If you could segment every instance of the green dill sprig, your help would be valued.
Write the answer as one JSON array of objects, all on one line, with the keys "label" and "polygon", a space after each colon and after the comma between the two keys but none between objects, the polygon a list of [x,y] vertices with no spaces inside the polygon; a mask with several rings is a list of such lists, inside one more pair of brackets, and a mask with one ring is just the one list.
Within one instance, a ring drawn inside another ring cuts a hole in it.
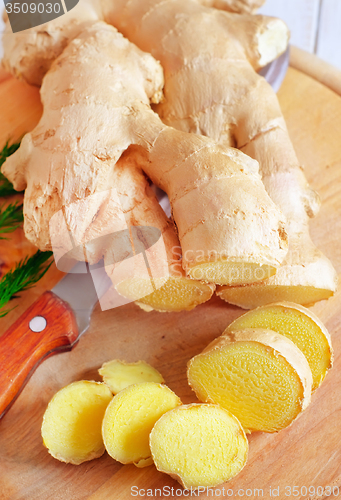
[{"label": "green dill sprig", "polygon": [[31,288],[43,277],[50,267],[53,261],[48,262],[52,255],[52,252],[42,252],[38,250],[32,257],[26,257],[16,264],[14,268],[5,274],[0,281],[0,317],[3,317],[9,313],[11,309],[3,310],[4,307],[11,299],[16,298],[18,293]]},{"label": "green dill sprig", "polygon": [[[0,196],[7,196],[11,195],[18,194],[18,192],[14,190],[13,186],[9,180],[0,172]],[[0,153],[0,169],[7,158],[10,156],[19,148],[21,141],[10,145],[8,140],[4,147]]]},{"label": "green dill sprig", "polygon": [[15,231],[20,226],[23,221],[23,205],[16,202],[12,204],[9,204],[6,208],[0,207],[0,239],[7,239],[1,235],[1,233],[10,233]]}]

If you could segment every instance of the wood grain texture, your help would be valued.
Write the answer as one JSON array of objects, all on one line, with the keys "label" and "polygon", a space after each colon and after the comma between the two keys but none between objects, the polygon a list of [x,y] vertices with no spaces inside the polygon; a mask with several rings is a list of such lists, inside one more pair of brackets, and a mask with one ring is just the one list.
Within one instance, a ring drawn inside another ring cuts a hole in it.
[{"label": "wood grain texture", "polygon": [[[2,334],[0,346],[0,419],[7,412],[26,384],[31,375],[41,362],[51,355],[70,349],[78,337],[78,330],[75,317],[70,307],[52,292],[46,291],[34,304],[20,316],[14,324],[9,327],[7,331]],[[36,317],[43,317],[46,321],[46,326],[40,333],[30,330],[30,321]]]},{"label": "wood grain texture", "polygon": [[[79,466],[67,465],[54,460],[43,447],[40,434],[42,417],[49,400],[58,389],[73,381],[82,379],[99,380],[97,371],[103,362],[116,358],[132,361],[143,359],[155,366],[163,375],[168,385],[187,403],[196,400],[186,381],[186,362],[221,333],[232,320],[241,315],[243,311],[215,298],[191,312],[175,313],[145,313],[133,304],[102,312],[98,307],[93,314],[90,328],[73,351],[49,358],[39,367],[11,409],[0,423],[0,500],[131,500],[131,486],[146,490],[166,487],[179,489],[178,483],[151,467],[139,469],[133,466],[121,466],[107,455]],[[324,321],[332,336],[335,353],[335,364],[320,389],[314,394],[311,405],[292,426],[275,435],[256,433],[249,437],[250,447],[249,461],[244,470],[232,481],[224,485],[225,493],[217,494],[214,498],[226,498],[226,489],[234,490],[236,498],[239,489],[263,489],[262,499],[271,500],[270,489],[279,488],[278,498],[318,499],[317,495],[288,495],[287,486],[341,486],[341,435],[340,424],[341,402],[339,394],[341,381],[341,292],[328,301],[317,304],[312,310]],[[329,89],[295,69],[290,69],[279,94],[280,100],[293,142],[311,185],[319,191],[323,202],[321,212],[311,223],[312,235],[315,242],[332,260],[340,275],[341,269],[340,237],[341,231],[341,148],[339,136],[341,127],[341,98]],[[0,321],[0,332],[4,331],[25,308],[32,295],[51,285],[61,276],[53,267],[36,289],[23,293],[16,310]],[[5,124],[0,119],[0,135]],[[199,498],[212,498],[204,492]],[[259,498],[256,493],[249,498]],[[156,498],[167,498],[159,494]]]}]

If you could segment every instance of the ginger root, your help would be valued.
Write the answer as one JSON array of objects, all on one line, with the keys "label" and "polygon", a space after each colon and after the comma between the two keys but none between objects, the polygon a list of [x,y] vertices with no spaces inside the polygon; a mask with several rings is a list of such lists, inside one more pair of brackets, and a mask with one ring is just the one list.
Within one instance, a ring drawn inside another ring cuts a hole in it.
[{"label": "ginger root", "polygon": [[246,328],[263,328],[272,330],[290,339],[299,348],[306,358],[309,364],[313,378],[313,382],[312,391],[316,390],[321,384],[332,365],[333,359],[333,352],[330,335],[326,328],[316,315],[301,305],[285,302],[267,305],[248,312],[238,318],[227,327],[224,333],[233,332],[237,330],[242,330]]},{"label": "ginger root", "polygon": [[[103,255],[108,273],[119,292],[143,303],[147,307],[162,310],[189,309],[209,298],[214,287],[198,283],[241,284],[261,280],[275,273],[287,251],[285,219],[264,190],[256,162],[235,149],[225,150],[210,139],[174,130],[163,124],[150,107],[150,101],[157,102],[161,99],[162,75],[160,65],[149,55],[143,53],[121,36],[114,28],[100,22],[90,26],[70,43],[45,76],[41,92],[44,109],[43,117],[34,131],[24,137],[21,148],[3,165],[3,171],[19,190],[26,187],[24,206],[26,236],[41,249],[51,248],[48,223],[57,211],[62,211],[69,230],[80,251],[76,258],[97,262]],[[170,291],[163,275],[159,276],[166,289],[151,297],[153,287],[136,291],[138,280],[116,280],[114,245],[109,242],[104,251],[93,243],[94,237],[115,233],[114,222],[121,230],[128,226],[145,225],[159,228],[164,237],[170,276],[180,281],[169,280]],[[182,249],[182,265],[188,277],[198,280],[196,284],[172,268],[176,235],[153,201],[136,205],[131,203],[131,197],[139,188],[139,180],[129,186],[122,181],[127,167],[134,170],[130,177],[142,176],[138,172],[141,166],[154,183],[166,190],[170,199]],[[120,214],[118,201],[111,196],[114,189],[127,208]],[[174,288],[179,301],[171,300]],[[59,238],[59,245],[63,247],[64,239]],[[54,235],[60,233],[58,224]],[[113,80],[116,85],[105,85]]]},{"label": "ginger root", "polygon": [[134,384],[146,382],[164,383],[164,380],[162,376],[157,370],[147,363],[143,361],[139,361],[134,363],[129,363],[119,360],[113,360],[103,364],[99,371],[104,383],[109,387],[113,394],[116,394],[127,387]]},{"label": "ginger root", "polygon": [[[245,286],[237,285],[219,288],[217,293],[223,299],[238,306],[248,308],[276,301],[286,300],[306,305],[331,297],[336,290],[337,276],[332,264],[314,245],[309,234],[309,219],[318,213],[319,206],[318,196],[309,188],[292,145],[276,95],[266,81],[254,71],[268,62],[285,49],[288,41],[288,31],[283,22],[264,16],[241,15],[208,8],[190,0],[131,0],[128,4],[123,0],[104,0],[104,17],[140,48],[150,53],[161,62],[165,75],[165,100],[159,103],[155,108],[165,123],[181,130],[209,136],[226,147],[235,146],[259,162],[262,179],[268,194],[285,215],[288,222],[289,252],[276,274],[260,282]],[[207,2],[215,6],[219,2]]]},{"label": "ginger root", "polygon": [[107,407],[103,421],[102,428],[102,433],[105,447],[110,456],[116,460],[124,464],[134,464],[140,467],[146,466],[152,464],[149,442],[149,435],[156,422],[164,413],[182,404],[180,400],[167,386],[152,382],[147,382],[128,386],[118,393]]},{"label": "ginger root", "polygon": [[105,411],[113,396],[110,390],[105,384],[89,381],[77,381],[65,387],[56,393],[49,403],[44,415],[41,431],[43,442],[52,456],[60,461],[77,465],[99,457],[105,452],[101,431],[102,422]]},{"label": "ginger root", "polygon": [[311,402],[312,374],[305,356],[291,340],[270,330],[251,328],[232,332],[227,332],[207,346],[203,352],[189,361],[187,374],[189,383],[200,401],[218,404],[235,415],[241,423],[245,431],[249,433],[255,431],[276,432],[290,425]]},{"label": "ginger root", "polygon": [[248,442],[244,432],[238,420],[228,411],[215,405],[199,404],[191,404],[178,407],[164,414],[155,424],[150,434],[150,447],[154,463],[159,471],[169,474],[180,482],[184,488],[213,487],[223,483],[235,477],[242,469],[246,463],[248,451]]}]

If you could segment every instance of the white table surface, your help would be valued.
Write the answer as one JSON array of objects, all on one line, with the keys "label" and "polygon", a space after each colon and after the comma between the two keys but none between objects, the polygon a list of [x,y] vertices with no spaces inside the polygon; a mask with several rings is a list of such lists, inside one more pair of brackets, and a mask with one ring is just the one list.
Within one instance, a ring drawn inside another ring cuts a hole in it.
[{"label": "white table surface", "polygon": [[[341,0],[267,0],[266,4],[262,8],[259,12],[269,15],[280,17],[287,23],[291,31],[291,43],[309,52],[315,53],[320,57],[328,62],[341,69]],[[4,23],[0,17],[0,34],[3,30]],[[3,10],[3,0],[0,0],[0,14]],[[0,44],[0,59],[2,55],[2,48]]]}]

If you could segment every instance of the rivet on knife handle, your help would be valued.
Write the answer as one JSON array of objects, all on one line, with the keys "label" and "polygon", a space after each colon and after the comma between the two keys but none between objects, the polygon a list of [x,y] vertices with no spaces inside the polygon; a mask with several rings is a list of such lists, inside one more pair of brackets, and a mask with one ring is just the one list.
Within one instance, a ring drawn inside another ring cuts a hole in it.
[{"label": "rivet on knife handle", "polygon": [[78,329],[75,317],[69,305],[49,290],[43,294],[0,338],[0,418],[6,413],[40,363],[49,356],[55,353],[71,349],[78,336]]}]

